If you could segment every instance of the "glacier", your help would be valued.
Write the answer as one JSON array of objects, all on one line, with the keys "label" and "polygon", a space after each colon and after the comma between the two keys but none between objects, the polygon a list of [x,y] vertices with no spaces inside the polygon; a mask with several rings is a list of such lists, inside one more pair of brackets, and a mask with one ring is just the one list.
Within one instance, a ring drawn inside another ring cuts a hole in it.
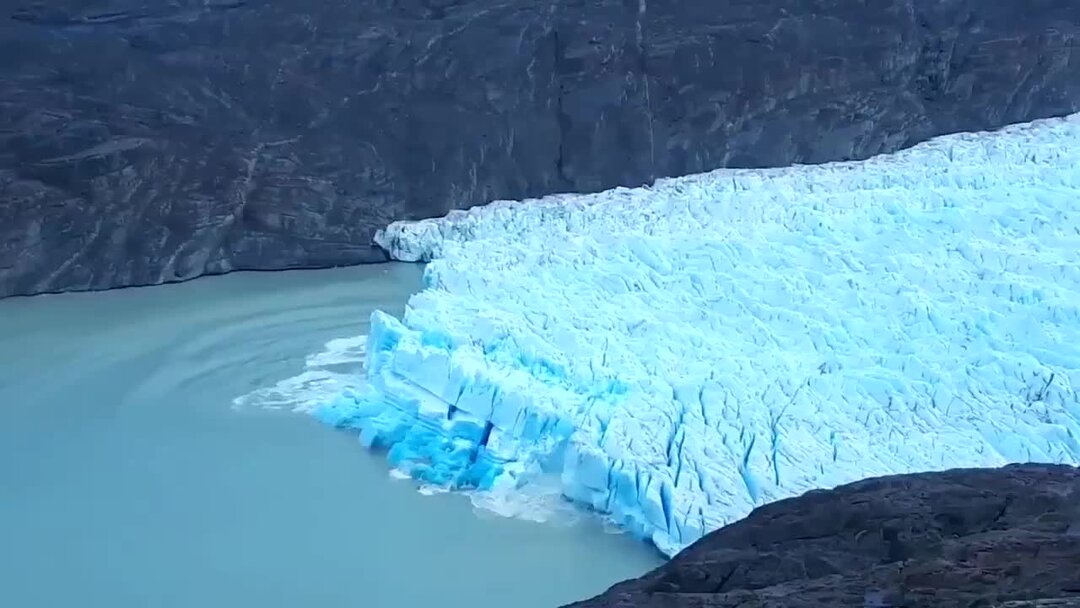
[{"label": "glacier", "polygon": [[343,393],[314,413],[325,422],[357,432],[364,446],[386,450],[391,465],[428,484],[508,492],[553,479],[564,497],[606,517],[669,555],[764,503],[877,475],[1030,461],[1080,464],[1080,115],[1011,126],[996,132],[954,134],[864,161],[755,170],[723,170],[587,195],[566,194],[525,201],[500,201],[437,219],[392,224],[377,239],[399,260],[428,261],[422,291],[411,297],[402,319],[374,312],[366,346],[367,386]]}]

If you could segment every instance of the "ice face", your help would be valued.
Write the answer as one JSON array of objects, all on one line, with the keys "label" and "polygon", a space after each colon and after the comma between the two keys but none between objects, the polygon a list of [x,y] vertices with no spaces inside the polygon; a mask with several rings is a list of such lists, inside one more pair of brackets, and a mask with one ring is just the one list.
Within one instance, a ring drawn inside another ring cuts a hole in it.
[{"label": "ice face", "polygon": [[1080,463],[1080,119],[1079,115],[983,133],[946,136],[902,152],[861,162],[764,170],[725,170],[659,182],[652,187],[488,205],[435,220],[391,225],[378,239],[400,260],[434,260],[402,320],[375,312],[367,348],[369,390],[346,394],[317,413],[330,424],[357,429],[365,445],[387,449],[391,463],[419,479],[451,487],[514,488],[557,474],[565,497],[602,513],[669,554],[766,502],[875,475],[1025,461]]}]

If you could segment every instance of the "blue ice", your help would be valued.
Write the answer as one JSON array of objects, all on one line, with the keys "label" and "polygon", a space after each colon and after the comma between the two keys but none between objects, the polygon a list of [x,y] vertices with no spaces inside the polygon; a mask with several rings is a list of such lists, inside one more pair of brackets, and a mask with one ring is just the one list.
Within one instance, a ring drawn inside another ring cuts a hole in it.
[{"label": "blue ice", "polygon": [[983,133],[944,136],[899,153],[856,162],[762,170],[725,170],[658,182],[650,187],[492,204],[438,219],[390,225],[378,238],[399,260],[428,260],[424,290],[412,297],[402,319],[375,312],[368,347],[368,390],[344,395],[317,413],[329,423],[357,430],[364,445],[387,450],[392,464],[420,480],[455,488],[518,489],[543,476],[559,478],[564,497],[603,514],[669,555],[766,502],[877,475],[1026,461],[1080,463],[1080,114]]}]

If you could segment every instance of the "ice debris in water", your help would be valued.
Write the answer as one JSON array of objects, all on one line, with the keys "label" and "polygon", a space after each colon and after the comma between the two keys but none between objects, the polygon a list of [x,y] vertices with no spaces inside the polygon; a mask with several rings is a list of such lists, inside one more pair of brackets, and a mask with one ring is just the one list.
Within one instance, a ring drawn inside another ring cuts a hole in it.
[{"label": "ice debris in water", "polygon": [[895,154],[856,162],[762,170],[725,170],[658,182],[651,187],[493,204],[434,220],[393,224],[377,238],[400,260],[433,260],[402,321],[376,311],[367,345],[368,390],[347,393],[316,413],[328,423],[357,430],[364,445],[387,449],[390,462],[421,481],[451,487],[512,491],[540,478],[556,478],[565,497],[600,512],[670,555],[711,530],[746,515],[756,505],[874,475],[1028,461],[1078,463],[1080,454],[1080,125],[1080,115],[1005,128],[999,132],[945,136]]},{"label": "ice debris in water", "polygon": [[298,412],[310,412],[346,390],[355,390],[363,385],[363,378],[357,374],[363,367],[367,335],[332,339],[325,344],[322,351],[306,357],[304,369],[301,373],[281,380],[270,386],[260,388],[234,398],[232,402],[235,409],[282,410]]}]

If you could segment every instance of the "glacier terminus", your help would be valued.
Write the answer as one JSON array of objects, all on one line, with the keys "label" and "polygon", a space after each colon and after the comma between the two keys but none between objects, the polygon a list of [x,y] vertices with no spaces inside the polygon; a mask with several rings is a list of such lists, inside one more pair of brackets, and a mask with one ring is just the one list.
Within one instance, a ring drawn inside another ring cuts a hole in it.
[{"label": "glacier terminus", "polygon": [[669,555],[767,502],[872,476],[1026,461],[1080,464],[1080,114],[1008,127],[997,132],[953,134],[867,161],[756,170],[723,170],[657,182],[651,187],[493,203],[437,219],[392,224],[377,239],[397,260],[428,261],[423,290],[412,297],[402,319],[376,311],[367,342],[367,387],[345,393],[315,412],[323,421],[358,432],[363,445],[387,450],[391,465],[422,481],[448,487],[506,491],[553,479],[565,498],[603,515]]}]

